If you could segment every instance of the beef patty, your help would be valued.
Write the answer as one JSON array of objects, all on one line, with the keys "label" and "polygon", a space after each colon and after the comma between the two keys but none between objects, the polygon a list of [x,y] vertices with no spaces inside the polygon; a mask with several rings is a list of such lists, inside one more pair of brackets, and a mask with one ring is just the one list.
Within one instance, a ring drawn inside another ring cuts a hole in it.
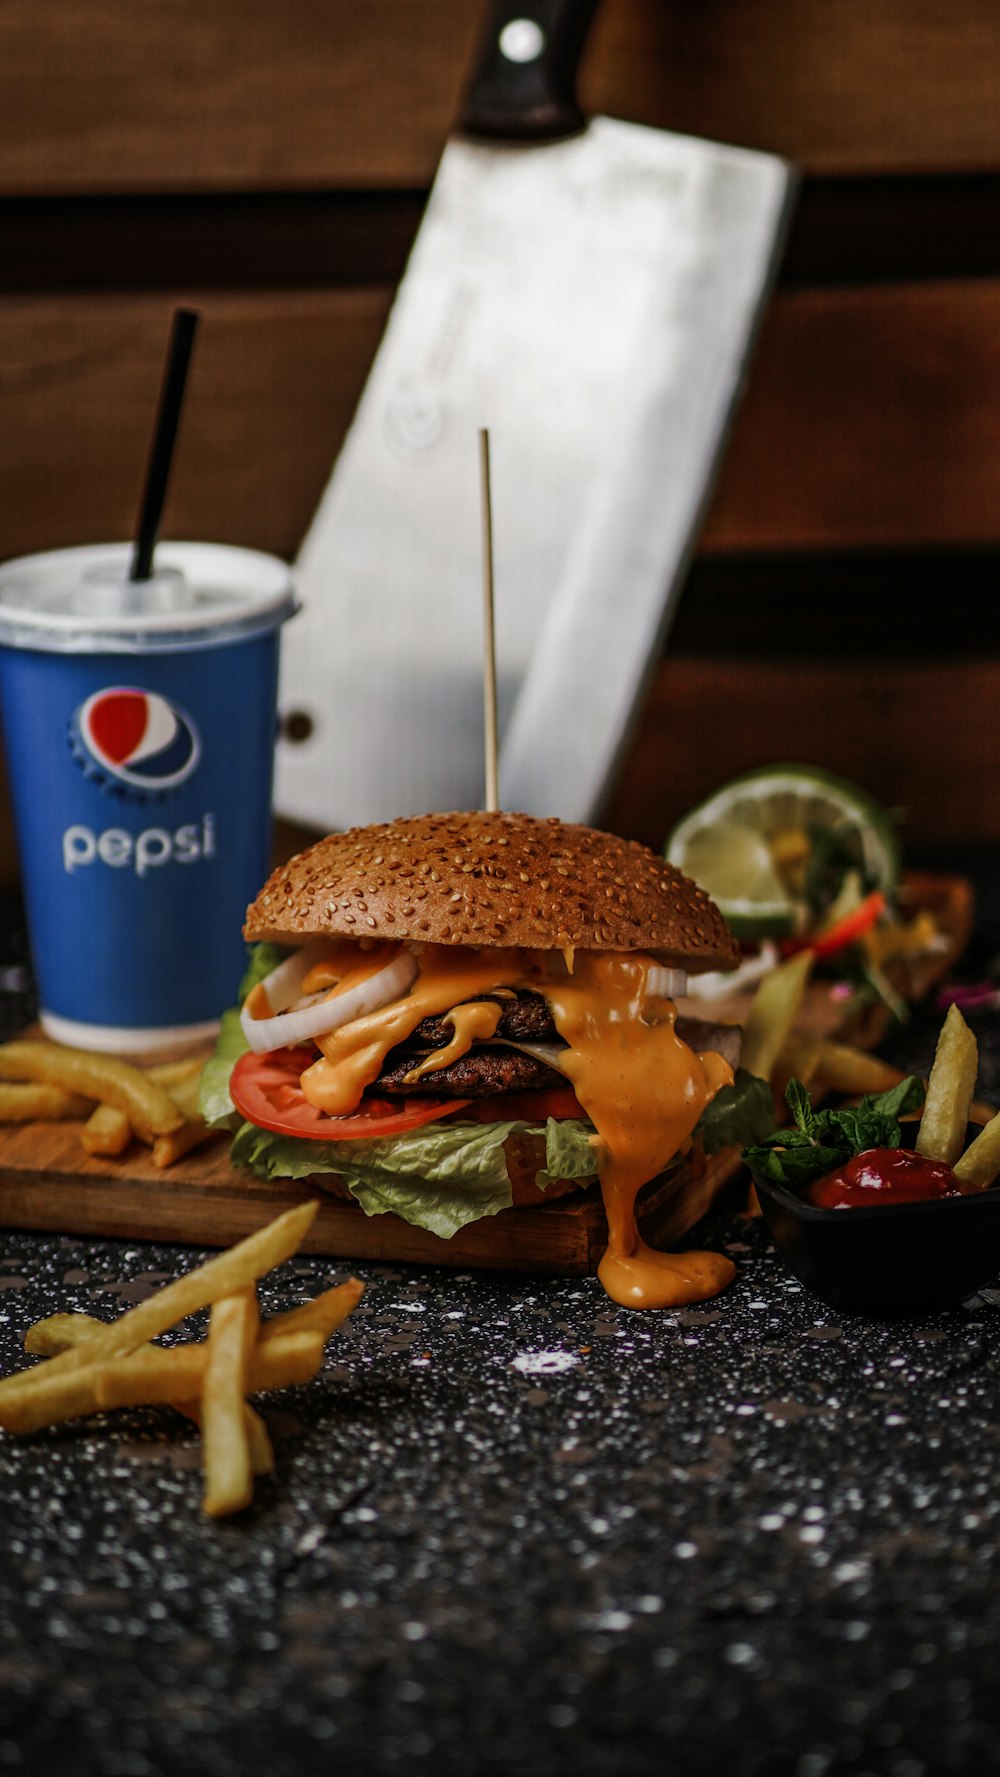
[{"label": "beef patty", "polygon": [[[409,1083],[404,1076],[433,1049],[446,1046],[455,1032],[447,1013],[424,1018],[404,1044],[390,1051],[374,1088],[402,1096],[486,1097],[505,1092],[540,1090],[567,1084],[565,1076],[537,1057],[488,1043],[477,1044],[455,1062]],[[476,998],[499,1004],[503,1010],[494,1036],[514,1041],[562,1044],[544,996],[530,990],[519,990],[515,993],[482,994]],[[677,1019],[677,1034],[694,1050],[718,1049],[735,1068],[739,1059],[738,1029],[695,1019]]]},{"label": "beef patty", "polygon": [[405,1076],[421,1058],[410,1051],[395,1048],[386,1058],[386,1063],[371,1091],[402,1095],[462,1097],[485,1097],[507,1092],[519,1092],[566,1085],[564,1076],[540,1060],[516,1050],[478,1045],[457,1060],[412,1082],[407,1082]]},{"label": "beef patty", "polygon": [[[543,996],[530,990],[518,990],[516,994],[486,993],[476,996],[476,1001],[498,1003],[503,1009],[494,1035],[514,1041],[560,1041],[547,1004]],[[408,1040],[408,1044],[428,1048],[443,1047],[453,1037],[453,1028],[447,1014],[426,1017],[415,1029]]]}]

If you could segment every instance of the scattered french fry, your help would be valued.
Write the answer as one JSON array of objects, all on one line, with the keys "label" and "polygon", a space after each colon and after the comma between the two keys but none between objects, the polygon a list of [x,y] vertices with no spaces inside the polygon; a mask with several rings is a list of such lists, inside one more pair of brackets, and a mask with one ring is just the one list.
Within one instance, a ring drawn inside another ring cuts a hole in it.
[{"label": "scattered french fry", "polygon": [[[267,1427],[246,1396],[308,1381],[321,1369],[326,1341],[357,1304],[365,1287],[354,1277],[288,1312],[260,1323],[256,1281],[298,1249],[319,1207],[313,1200],[283,1214],[266,1227],[157,1292],[110,1323],[85,1314],[54,1314],[30,1327],[23,1341],[26,1351],[46,1361],[0,1383],[0,1428],[23,1436],[64,1421],[123,1406],[168,1405],[193,1420],[202,1432],[204,1464],[203,1510],[213,1519],[244,1509],[252,1500],[254,1477],[274,1471],[275,1459]],[[193,1312],[207,1306],[211,1311],[208,1339],[165,1347],[151,1342]]]},{"label": "scattered french fry", "polygon": [[949,1009],[940,1033],[927,1085],[924,1107],[916,1142],[916,1151],[929,1159],[937,1160],[954,1167],[963,1148],[978,1068],[978,1046],[957,1005],[953,1003]]},{"label": "scattered french fry", "polygon": [[104,1103],[95,1108],[80,1133],[81,1143],[87,1153],[94,1155],[117,1156],[124,1152],[134,1136],[127,1113],[116,1106]]},{"label": "scattered french fry", "polygon": [[[207,1347],[204,1341],[166,1348],[156,1347],[131,1354],[126,1360],[96,1366],[95,1390],[100,1408],[161,1404],[200,1398],[204,1377]],[[310,1380],[321,1364],[325,1342],[320,1333],[292,1333],[257,1346],[247,1372],[247,1393],[256,1394]]]},{"label": "scattered french fry", "polygon": [[1000,1172],[1000,1113],[996,1113],[953,1165],[955,1176],[962,1182],[977,1189],[982,1189],[992,1184]]},{"label": "scattered french fry", "polygon": [[[130,1353],[193,1313],[254,1282],[297,1251],[318,1211],[318,1201],[310,1200],[290,1210],[233,1247],[222,1252],[133,1307],[83,1345],[72,1347],[50,1361],[49,1370],[70,1370]],[[34,1371],[26,1371],[0,1381],[0,1403],[31,1384]]]},{"label": "scattered french fry", "polygon": [[[272,1473],[275,1467],[275,1456],[266,1424],[259,1414],[248,1403],[244,1402],[243,1411],[245,1429],[253,1476],[257,1476]],[[183,1402],[169,1402],[175,1409],[190,1419],[201,1428],[202,1424],[201,1402],[197,1400]]]},{"label": "scattered french fry", "polygon": [[245,1509],[253,1497],[253,1472],[243,1410],[249,1366],[255,1344],[259,1320],[256,1293],[252,1286],[217,1301],[212,1306],[206,1362],[200,1399],[205,1483],[203,1506],[206,1514],[215,1517]]},{"label": "scattered french fry", "polygon": [[32,1355],[44,1357],[54,1356],[74,1345],[81,1343],[108,1324],[94,1317],[81,1313],[57,1313],[33,1324],[26,1333],[23,1342],[24,1350]]},{"label": "scattered french fry", "polygon": [[[334,1286],[295,1308],[261,1320],[258,1333],[258,1343],[262,1346],[293,1333],[321,1333],[326,1340],[341,1326],[361,1300],[366,1286],[357,1278],[353,1277],[339,1285]],[[25,1350],[33,1355],[50,1357],[81,1343],[106,1329],[108,1323],[83,1313],[57,1313],[38,1322],[28,1329],[23,1342]]]},{"label": "scattered french fry", "polygon": [[[24,1349],[33,1355],[49,1357],[80,1343],[107,1324],[83,1313],[53,1314],[29,1328],[24,1340]],[[267,1428],[260,1416],[249,1404],[245,1403],[243,1412],[254,1475],[271,1473],[274,1468],[274,1454]],[[201,1427],[201,1406],[198,1399],[186,1401],[170,1401],[172,1407]],[[358,1300],[364,1286],[358,1285]]]},{"label": "scattered french fry", "polygon": [[35,1039],[17,1039],[0,1045],[0,1079],[46,1083],[81,1095],[90,1100],[114,1105],[125,1112],[139,1137],[151,1144],[157,1136],[179,1128],[185,1117],[166,1090],[132,1064],[114,1058]]},{"label": "scattered french fry", "polygon": [[813,963],[812,951],[804,950],[781,964],[763,979],[755,994],[745,1023],[741,1060],[744,1067],[765,1080],[770,1080],[800,1008]]},{"label": "scattered french fry", "polygon": [[[171,1404],[200,1400],[206,1366],[207,1342],[199,1341],[167,1348],[148,1345],[120,1357],[83,1363],[71,1371],[57,1370],[58,1357],[31,1371],[32,1385],[0,1401],[0,1428],[23,1436],[56,1423],[112,1408]],[[324,1343],[321,1333],[288,1334],[256,1349],[247,1373],[248,1392],[257,1393],[310,1380],[322,1362]],[[86,1354],[90,1340],[63,1355]]]},{"label": "scattered french fry", "polygon": [[92,1108],[93,1099],[74,1092],[67,1091],[55,1084],[23,1082],[17,1083],[0,1082],[0,1122],[19,1122],[39,1120],[58,1120],[86,1117]]},{"label": "scattered french fry", "polygon": [[299,1307],[269,1318],[261,1323],[260,1341],[263,1346],[273,1339],[300,1332],[319,1332],[326,1340],[340,1327],[360,1301],[365,1287],[359,1279],[352,1277],[344,1283],[334,1287]]}]

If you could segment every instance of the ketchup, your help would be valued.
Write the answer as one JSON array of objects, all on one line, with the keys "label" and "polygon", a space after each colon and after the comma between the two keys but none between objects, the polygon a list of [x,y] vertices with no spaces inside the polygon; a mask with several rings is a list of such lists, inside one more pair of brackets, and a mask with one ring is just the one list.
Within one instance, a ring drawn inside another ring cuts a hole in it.
[{"label": "ketchup", "polygon": [[805,1191],[805,1198],[817,1207],[841,1209],[937,1199],[963,1194],[951,1168],[946,1163],[929,1159],[909,1149],[880,1147],[866,1150],[850,1159],[843,1167],[814,1181]]}]

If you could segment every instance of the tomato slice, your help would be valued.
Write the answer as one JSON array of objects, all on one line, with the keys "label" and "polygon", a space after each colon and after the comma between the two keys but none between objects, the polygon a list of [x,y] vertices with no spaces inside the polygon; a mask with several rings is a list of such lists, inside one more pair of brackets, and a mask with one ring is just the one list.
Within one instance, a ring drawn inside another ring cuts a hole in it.
[{"label": "tomato slice", "polygon": [[588,1121],[588,1113],[578,1100],[572,1087],[566,1086],[503,1094],[471,1101],[465,1113],[468,1119],[482,1122],[509,1121],[539,1122],[551,1117],[558,1120],[577,1119]]},{"label": "tomato slice", "polygon": [[315,1052],[304,1048],[286,1048],[265,1054],[246,1053],[235,1063],[230,1080],[230,1097],[240,1114],[255,1125],[276,1133],[317,1140],[370,1139],[396,1135],[443,1118],[465,1107],[470,1101],[417,1096],[392,1100],[366,1095],[355,1111],[343,1116],[329,1116],[308,1103],[299,1083],[301,1074],[317,1059]]}]

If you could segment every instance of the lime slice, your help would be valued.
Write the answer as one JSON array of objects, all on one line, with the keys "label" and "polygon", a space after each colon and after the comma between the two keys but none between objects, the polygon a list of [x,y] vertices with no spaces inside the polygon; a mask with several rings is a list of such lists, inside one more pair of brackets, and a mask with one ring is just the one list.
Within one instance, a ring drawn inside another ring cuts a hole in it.
[{"label": "lime slice", "polygon": [[866,877],[883,890],[892,890],[899,873],[899,844],[890,816],[860,788],[822,769],[798,764],[778,764],[757,769],[733,780],[682,817],[665,842],[665,857],[710,893],[738,937],[753,939],[785,936],[805,926],[809,911],[780,868],[780,861],[817,833],[839,833],[850,839]]}]

